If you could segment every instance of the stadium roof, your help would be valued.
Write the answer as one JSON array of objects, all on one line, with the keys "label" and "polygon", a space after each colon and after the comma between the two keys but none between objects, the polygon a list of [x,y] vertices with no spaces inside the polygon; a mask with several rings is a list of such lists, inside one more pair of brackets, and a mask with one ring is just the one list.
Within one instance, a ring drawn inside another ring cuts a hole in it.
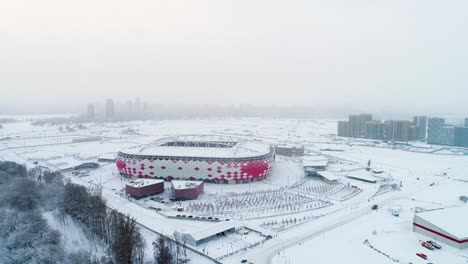
[{"label": "stadium roof", "polygon": [[430,223],[438,227],[448,233],[461,239],[468,238],[468,229],[467,225],[468,219],[468,206],[463,206],[459,207],[438,210],[428,211],[416,214],[421,218]]},{"label": "stadium roof", "polygon": [[222,158],[245,158],[261,156],[269,154],[271,150],[271,145],[263,142],[234,137],[214,135],[184,135],[182,136],[175,136],[162,138],[144,146],[139,146],[124,150],[122,153],[131,155],[154,156],[189,157]]}]

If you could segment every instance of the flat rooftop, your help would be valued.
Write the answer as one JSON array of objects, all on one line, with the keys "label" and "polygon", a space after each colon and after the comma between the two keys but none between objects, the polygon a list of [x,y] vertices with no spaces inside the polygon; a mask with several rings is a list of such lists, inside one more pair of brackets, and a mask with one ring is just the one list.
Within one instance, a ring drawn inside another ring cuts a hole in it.
[{"label": "flat rooftop", "polygon": [[132,181],[131,181],[125,185],[127,185],[136,188],[140,188],[153,185],[155,184],[164,183],[164,180],[152,179],[137,179]]},{"label": "flat rooftop", "polygon": [[468,206],[463,206],[451,208],[429,211],[415,214],[419,217],[432,224],[437,226],[447,232],[463,240],[468,238]]},{"label": "flat rooftop", "polygon": [[196,188],[204,182],[200,181],[186,181],[176,180],[172,180],[171,182],[174,188],[174,189],[178,190],[191,189]]}]

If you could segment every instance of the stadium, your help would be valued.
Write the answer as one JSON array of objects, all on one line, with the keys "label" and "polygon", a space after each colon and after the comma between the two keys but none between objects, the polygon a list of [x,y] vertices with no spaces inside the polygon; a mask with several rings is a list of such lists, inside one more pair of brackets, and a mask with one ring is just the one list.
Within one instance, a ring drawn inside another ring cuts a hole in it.
[{"label": "stadium", "polygon": [[209,135],[184,135],[161,138],[147,145],[130,148],[119,152],[116,159],[117,168],[122,175],[133,177],[148,178],[156,178],[170,180],[201,180],[206,182],[235,184],[264,179],[269,176],[275,157],[274,147],[263,142],[227,136]]}]

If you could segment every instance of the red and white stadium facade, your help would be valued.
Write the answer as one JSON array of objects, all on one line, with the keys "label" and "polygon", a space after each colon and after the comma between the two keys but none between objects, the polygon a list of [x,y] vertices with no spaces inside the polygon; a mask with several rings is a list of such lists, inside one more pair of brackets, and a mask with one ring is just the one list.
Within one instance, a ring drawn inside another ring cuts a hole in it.
[{"label": "red and white stadium facade", "polygon": [[200,180],[219,183],[243,183],[251,181],[264,179],[268,177],[272,168],[275,157],[275,151],[273,146],[259,141],[255,141],[232,137],[211,135],[186,135],[163,138],[142,147],[136,147],[121,151],[117,154],[116,164],[120,174],[132,177],[188,180]]}]

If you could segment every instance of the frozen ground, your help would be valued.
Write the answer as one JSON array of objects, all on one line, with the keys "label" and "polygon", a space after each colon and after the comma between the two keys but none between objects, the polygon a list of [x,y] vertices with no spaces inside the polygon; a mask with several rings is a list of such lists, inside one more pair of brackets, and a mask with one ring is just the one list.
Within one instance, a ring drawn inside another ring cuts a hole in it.
[{"label": "frozen ground", "polygon": [[[239,263],[243,259],[258,263],[307,263],[312,259],[319,263],[340,263],[355,264],[393,263],[387,257],[371,249],[370,245],[393,258],[404,262],[425,263],[415,257],[415,252],[425,252],[418,244],[420,236],[412,232],[411,220],[415,206],[430,209],[460,206],[459,195],[468,195],[468,155],[459,155],[467,150],[434,146],[419,142],[406,146],[392,146],[382,142],[336,138],[336,120],[232,119],[158,121],[101,124],[85,124],[84,129],[72,124],[72,130],[59,130],[58,126],[31,126],[29,119],[21,122],[3,125],[0,147],[0,160],[11,160],[33,166],[35,161],[44,166],[63,160],[70,162],[96,159],[100,154],[114,153],[123,148],[144,144],[163,136],[175,134],[223,134],[250,137],[273,143],[290,143],[304,145],[307,153],[324,155],[331,161],[327,169],[334,172],[339,178],[339,183],[332,185],[303,176],[298,159],[278,157],[271,175],[267,180],[238,185],[226,185],[206,184],[204,194],[195,202],[182,202],[185,207],[200,205],[197,214],[231,217],[277,232],[277,236],[260,245],[228,257],[221,257],[244,245],[242,239],[235,237],[214,240],[197,249],[213,257],[222,259],[222,263]],[[157,235],[152,231],[168,234],[193,231],[210,226],[211,222],[168,218],[163,214],[172,212],[172,203],[161,203],[145,199],[137,201],[126,198],[121,192],[127,180],[119,176],[114,164],[101,163],[101,167],[85,177],[75,177],[67,174],[73,182],[89,186],[102,185],[104,195],[110,206],[133,216],[148,229],[143,229],[143,233],[150,246]],[[432,263],[450,264],[467,263],[467,252],[444,247],[442,251],[428,254]],[[374,170],[381,170],[390,181],[373,184],[345,178],[348,173],[362,173],[369,159]],[[101,136],[100,142],[71,143],[71,139]],[[399,218],[392,216],[387,209],[393,206],[399,206],[403,209]],[[194,253],[191,263],[210,263],[210,261]],[[326,207],[310,206],[318,201],[329,203]],[[374,203],[382,207],[377,213],[369,209]],[[400,191],[394,191],[389,187],[392,183],[402,187]],[[159,195],[169,202],[170,191]],[[218,210],[211,208],[210,204],[219,204]],[[160,213],[149,207],[162,208]],[[147,254],[151,255],[152,249],[149,245]]]}]

